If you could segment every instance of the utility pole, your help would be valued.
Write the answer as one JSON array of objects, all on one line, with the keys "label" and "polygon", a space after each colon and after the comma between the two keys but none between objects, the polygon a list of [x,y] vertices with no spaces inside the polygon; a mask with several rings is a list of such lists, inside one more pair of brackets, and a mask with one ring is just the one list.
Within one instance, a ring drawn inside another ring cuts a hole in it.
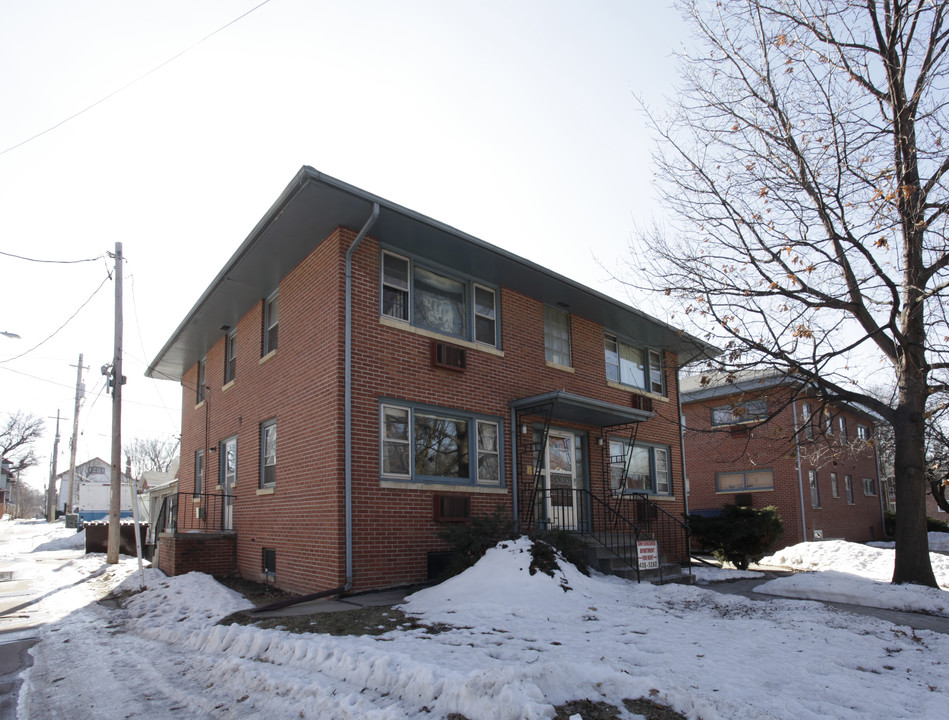
[{"label": "utility pole", "polygon": [[84,388],[82,383],[83,361],[83,353],[79,354],[77,369],[77,377],[73,421],[73,427],[70,445],[70,468],[68,484],[68,492],[64,510],[69,514],[74,508],[74,484],[76,460],[80,403],[84,395]]},{"label": "utility pole", "polygon": [[55,483],[57,471],[58,448],[60,440],[59,424],[60,422],[60,413],[57,408],[56,425],[56,430],[50,476],[47,493],[47,520],[52,523],[55,519],[56,502],[55,497]]},{"label": "utility pole", "polygon": [[107,564],[117,564],[119,559],[120,537],[121,463],[121,390],[125,379],[122,373],[122,345],[123,329],[122,306],[122,242],[115,242],[115,313],[114,356],[111,371],[113,397],[112,416],[112,443],[109,524],[109,530],[107,550]]}]

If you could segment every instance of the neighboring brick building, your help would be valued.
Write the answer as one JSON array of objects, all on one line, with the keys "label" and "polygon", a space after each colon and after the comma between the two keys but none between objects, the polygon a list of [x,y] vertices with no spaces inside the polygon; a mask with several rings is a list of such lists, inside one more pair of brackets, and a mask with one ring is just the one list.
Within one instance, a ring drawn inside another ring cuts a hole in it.
[{"label": "neighboring brick building", "polygon": [[713,511],[731,503],[757,508],[775,505],[784,522],[783,546],[818,539],[842,539],[859,542],[883,538],[882,512],[883,508],[873,437],[874,417],[851,406],[827,406],[801,386],[800,382],[783,374],[764,373],[746,375],[729,382],[718,376],[693,375],[682,378],[681,391],[686,428],[684,440],[689,491],[689,512]]},{"label": "neighboring brick building", "polygon": [[[684,502],[677,373],[679,364],[713,348],[628,306],[459,231],[304,167],[207,289],[150,366],[148,376],[181,381],[183,391],[180,484],[177,508],[178,545],[188,530],[222,531],[236,537],[236,570],[245,577],[265,579],[294,592],[315,592],[344,586],[362,590],[426,580],[437,569],[447,547],[437,536],[444,522],[492,513],[499,506],[522,526],[592,530],[611,512],[633,522],[682,517]],[[658,531],[661,553],[684,561],[688,553],[670,524]],[[655,502],[644,510],[635,488]],[[207,552],[228,553],[216,539]],[[195,567],[193,546],[184,565]]]}]

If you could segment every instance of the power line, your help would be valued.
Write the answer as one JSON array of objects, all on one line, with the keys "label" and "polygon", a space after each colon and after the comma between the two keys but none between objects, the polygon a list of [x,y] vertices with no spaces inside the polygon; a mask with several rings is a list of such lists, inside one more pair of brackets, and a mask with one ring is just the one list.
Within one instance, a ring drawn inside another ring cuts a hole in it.
[{"label": "power line", "polygon": [[79,111],[69,116],[48,128],[20,142],[0,151],[1,156],[30,142],[58,128],[103,103],[176,60],[214,36],[270,2],[270,0],[262,0],[264,1],[207,35],[188,47],[124,85]]},{"label": "power line", "polygon": [[0,255],[14,258],[26,261],[38,263],[59,264],[74,264],[98,261],[105,256],[103,255],[93,258],[74,260],[50,260],[31,258],[3,251],[0,251]]},{"label": "power line", "polygon": [[0,360],[0,364],[8,363],[23,357],[37,349],[54,337],[67,326],[98,293],[110,278],[108,275],[84,303],[82,303],[76,311],[57,329],[43,340],[31,348],[16,356],[2,360]]}]

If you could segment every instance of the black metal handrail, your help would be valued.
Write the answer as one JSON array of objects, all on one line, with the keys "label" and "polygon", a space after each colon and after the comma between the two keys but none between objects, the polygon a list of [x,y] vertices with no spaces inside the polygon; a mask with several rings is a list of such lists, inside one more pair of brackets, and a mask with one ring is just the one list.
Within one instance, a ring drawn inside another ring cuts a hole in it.
[{"label": "black metal handrail", "polygon": [[180,532],[194,531],[209,532],[218,532],[229,529],[230,522],[227,514],[229,506],[233,501],[233,495],[223,494],[178,492],[177,497],[174,522],[175,531]]},{"label": "black metal handrail", "polygon": [[[586,488],[530,488],[521,507],[523,526],[527,529],[543,531],[564,530],[588,536],[634,570],[640,580],[639,562],[630,559],[637,558],[637,543],[643,540],[656,540],[662,555],[675,558],[689,566],[690,530],[688,526],[642,494],[631,493],[611,503],[597,496]],[[663,572],[661,562],[659,568],[660,580]]]}]

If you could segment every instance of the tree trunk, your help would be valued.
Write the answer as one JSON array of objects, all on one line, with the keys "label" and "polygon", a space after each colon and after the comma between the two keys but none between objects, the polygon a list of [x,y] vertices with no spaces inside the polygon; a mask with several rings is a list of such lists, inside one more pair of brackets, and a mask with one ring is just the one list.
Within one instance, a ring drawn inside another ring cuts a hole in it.
[{"label": "tree trunk", "polygon": [[897,421],[893,423],[895,453],[894,468],[897,516],[895,535],[896,542],[893,584],[912,583],[932,587],[938,587],[930,562],[926,518],[926,506],[927,484],[925,473],[925,446],[923,413],[921,408],[904,410],[900,408],[897,414]]}]

